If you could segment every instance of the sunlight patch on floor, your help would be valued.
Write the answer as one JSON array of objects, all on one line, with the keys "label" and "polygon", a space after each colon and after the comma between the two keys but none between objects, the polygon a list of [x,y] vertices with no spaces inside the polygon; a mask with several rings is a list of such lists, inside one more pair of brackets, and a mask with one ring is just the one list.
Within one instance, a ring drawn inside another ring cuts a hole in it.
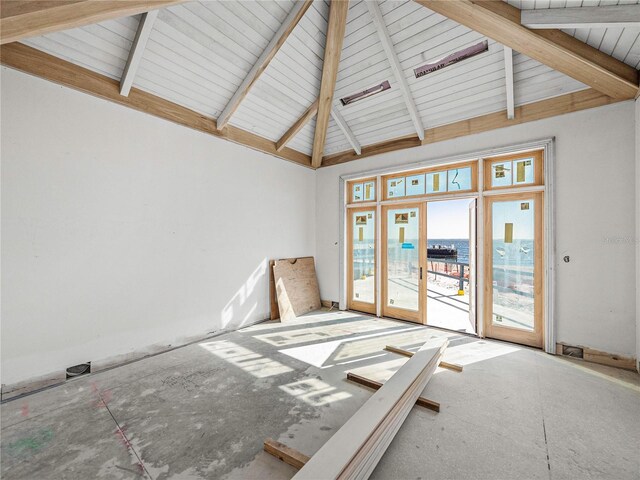
[{"label": "sunlight patch on floor", "polygon": [[293,369],[276,361],[256,353],[244,347],[242,347],[232,342],[223,340],[224,341],[206,342],[198,345],[213,354],[252,375],[258,378],[264,378],[294,371]]},{"label": "sunlight patch on floor", "polygon": [[338,390],[338,389],[316,378],[309,378],[278,387],[288,394],[316,407],[331,404],[353,396],[347,392]]}]

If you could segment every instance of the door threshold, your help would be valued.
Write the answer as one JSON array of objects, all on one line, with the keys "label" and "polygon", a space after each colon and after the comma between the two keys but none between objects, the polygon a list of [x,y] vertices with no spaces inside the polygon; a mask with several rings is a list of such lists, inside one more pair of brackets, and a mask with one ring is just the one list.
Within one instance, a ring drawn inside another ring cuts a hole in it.
[{"label": "door threshold", "polygon": [[458,334],[476,338],[482,338],[476,333],[471,333],[464,331],[460,331],[432,325],[418,323],[406,320],[390,317],[383,316],[379,316],[365,312],[361,312],[356,310],[348,309],[345,311],[352,313],[368,316],[374,318],[396,321],[412,325],[416,325],[435,329],[450,333],[456,333]]}]

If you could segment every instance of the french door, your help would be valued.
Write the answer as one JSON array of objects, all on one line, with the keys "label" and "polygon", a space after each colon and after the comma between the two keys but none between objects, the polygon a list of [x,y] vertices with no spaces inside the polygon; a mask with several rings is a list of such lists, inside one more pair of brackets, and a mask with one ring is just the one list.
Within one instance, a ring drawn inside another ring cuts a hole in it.
[{"label": "french door", "polygon": [[349,209],[348,220],[348,260],[349,258],[347,289],[348,308],[376,315],[376,208],[366,208],[355,208]]},{"label": "french door", "polygon": [[540,348],[543,346],[543,255],[543,194],[539,192],[489,196],[485,197],[485,303],[484,326],[486,336]]},{"label": "french door", "polygon": [[426,233],[425,206],[424,202],[399,205],[382,205],[382,315],[424,324],[426,308]]}]

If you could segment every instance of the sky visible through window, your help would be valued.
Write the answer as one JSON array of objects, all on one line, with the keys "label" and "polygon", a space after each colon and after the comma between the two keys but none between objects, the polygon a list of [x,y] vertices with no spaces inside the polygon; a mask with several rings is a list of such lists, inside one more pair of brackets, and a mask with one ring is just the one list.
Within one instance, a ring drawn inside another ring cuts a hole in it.
[{"label": "sky visible through window", "polygon": [[455,200],[433,201],[428,203],[427,218],[427,236],[429,240],[446,239],[469,239],[469,206],[473,199],[461,199]]}]

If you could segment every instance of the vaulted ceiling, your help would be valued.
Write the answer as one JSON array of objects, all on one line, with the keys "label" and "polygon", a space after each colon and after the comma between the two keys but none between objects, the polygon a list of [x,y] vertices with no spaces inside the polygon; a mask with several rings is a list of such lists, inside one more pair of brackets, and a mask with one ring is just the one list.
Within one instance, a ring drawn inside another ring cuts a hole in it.
[{"label": "vaulted ceiling", "polygon": [[[589,23],[561,30],[544,30],[549,49],[566,48],[571,52],[566,62],[561,51],[537,53],[538,61],[510,46],[520,46],[516,38],[511,45],[511,25],[487,27],[455,4],[476,6],[467,0],[417,2],[404,0],[350,0],[342,37],[339,24],[329,35],[332,49],[339,48],[339,58],[326,51],[328,23],[340,23],[340,13],[326,0],[299,2],[288,0],[175,2],[152,12],[112,19],[18,39],[22,44],[67,62],[63,63],[22,50],[11,51],[17,44],[7,42],[0,50],[4,64],[77,88],[62,76],[48,75],[32,63],[51,63],[50,69],[61,68],[68,62],[117,82],[132,82],[133,89],[167,101],[219,123],[208,133],[230,131],[226,138],[311,166],[313,157],[326,166],[383,151],[414,146],[440,139],[446,130],[459,125],[463,132],[450,133],[448,137],[483,130],[482,120],[501,126],[546,116],[538,111],[546,104],[552,115],[572,110],[581,98],[585,108],[633,97],[637,91],[640,62],[640,23]],[[640,10],[639,0],[510,0],[490,9],[487,15],[520,16],[520,10],[574,9],[629,4]],[[434,61],[488,39],[488,51],[416,79],[413,69]],[[389,80],[392,88],[345,106],[339,99]],[[588,66],[570,63],[575,50],[587,60]],[[328,64],[333,59],[337,64],[337,77],[333,86]],[[318,137],[324,134],[324,145],[318,153]],[[580,98],[566,95],[589,90]],[[326,135],[317,124],[327,122]],[[557,97],[557,103],[539,103]],[[573,107],[558,106],[569,101]],[[525,43],[520,50],[533,48]]]}]

